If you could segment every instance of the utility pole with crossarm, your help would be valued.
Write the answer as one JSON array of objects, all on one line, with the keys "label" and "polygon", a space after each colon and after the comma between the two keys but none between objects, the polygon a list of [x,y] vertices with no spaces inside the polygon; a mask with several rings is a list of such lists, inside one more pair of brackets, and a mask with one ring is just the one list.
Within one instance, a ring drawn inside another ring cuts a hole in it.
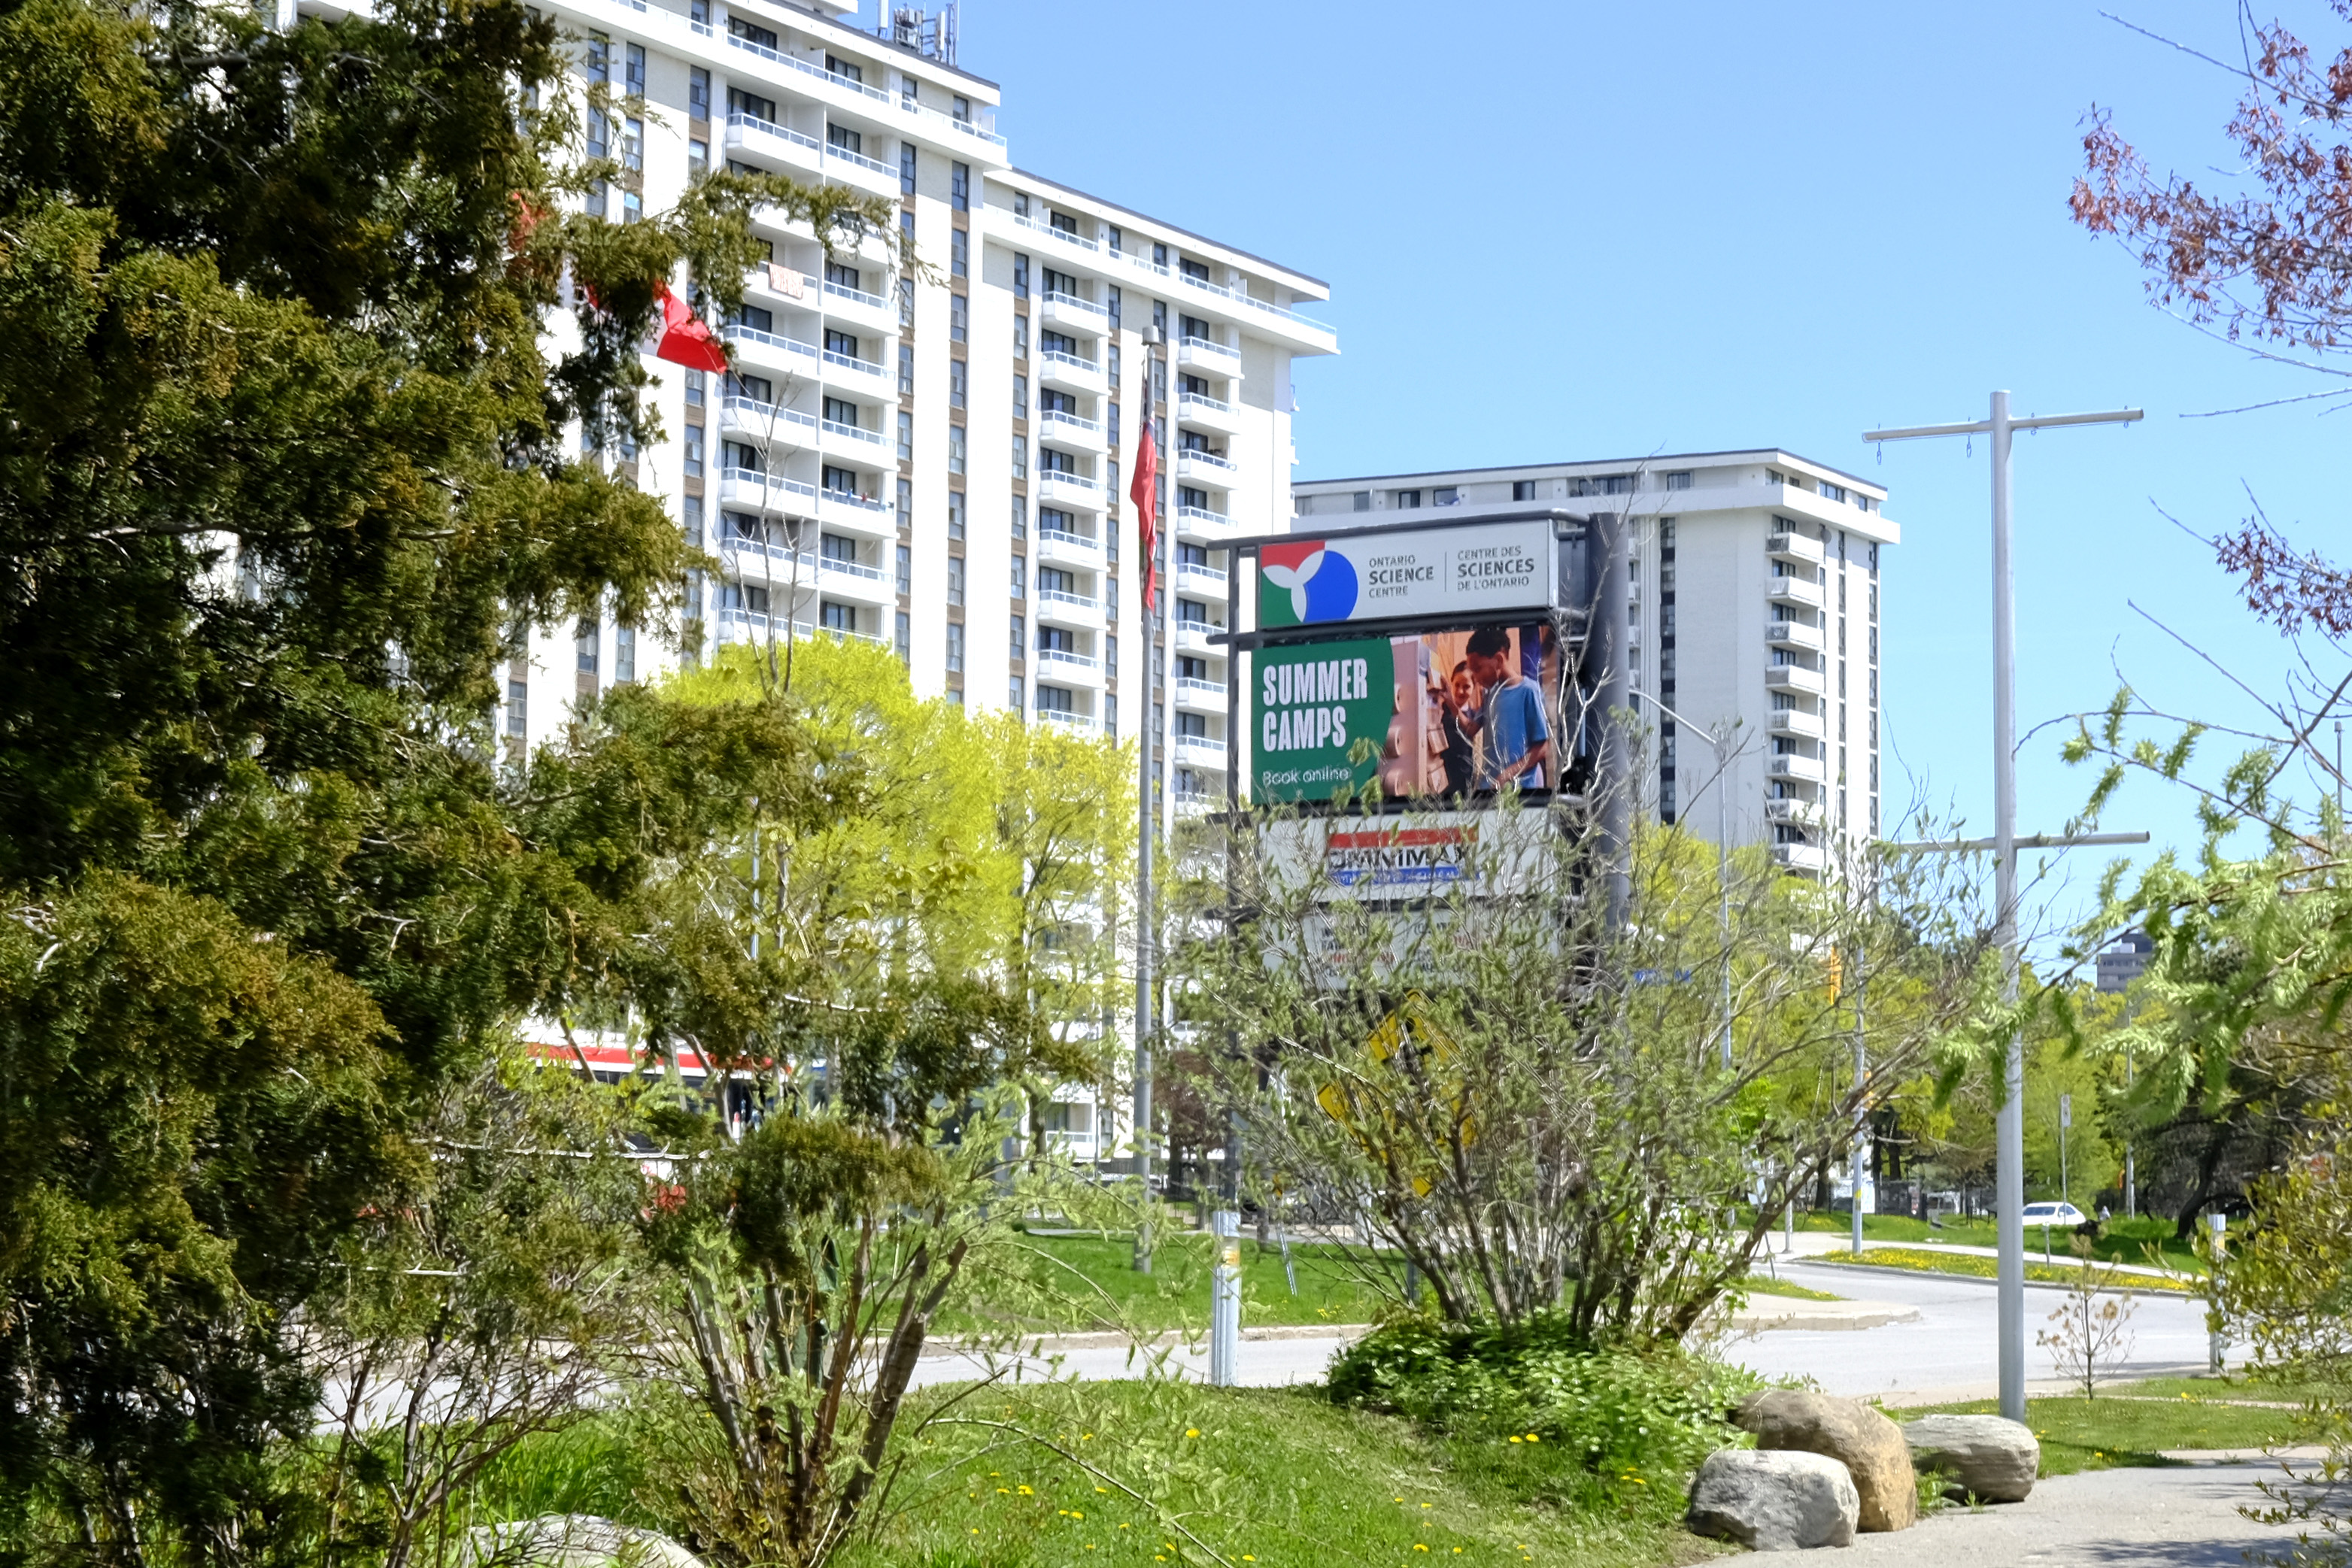
[{"label": "utility pole with crossarm", "polygon": [[[2004,998],[2012,1005],[2018,997],[2020,967],[2017,916],[2013,573],[2011,557],[2011,447],[2013,432],[2074,425],[2135,423],[2144,417],[2140,409],[2012,419],[2008,391],[1994,391],[1988,419],[1980,422],[1864,432],[1865,442],[1987,434],[1991,449],[1991,513],[1994,772],[1996,915],[2004,956]],[[1996,1127],[1997,1155],[1999,1376],[2001,1415],[2021,1422],[2024,1419],[2022,1040],[2014,1030],[2007,1040]]]}]

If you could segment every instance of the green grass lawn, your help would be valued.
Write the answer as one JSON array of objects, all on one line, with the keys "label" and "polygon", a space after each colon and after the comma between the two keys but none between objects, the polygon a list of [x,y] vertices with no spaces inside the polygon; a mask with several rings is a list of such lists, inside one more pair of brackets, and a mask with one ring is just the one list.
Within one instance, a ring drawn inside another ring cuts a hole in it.
[{"label": "green grass lawn", "polygon": [[1817,1301],[1835,1301],[1848,1299],[1832,1293],[1807,1288],[1767,1275],[1750,1275],[1742,1281],[1742,1287],[1750,1296],[1762,1295]]},{"label": "green grass lawn", "polygon": [[[2187,1242],[2176,1239],[2171,1222],[2144,1218],[2111,1220],[2094,1247],[2094,1256],[2102,1261],[2137,1264],[2156,1263],[2182,1272],[2202,1273],[2203,1266]],[[1906,1216],[1864,1215],[1864,1243],[1930,1242],[1990,1247],[1997,1245],[1997,1225],[1989,1216],[1964,1219],[1943,1216],[1939,1228]],[[1810,1232],[1850,1235],[1852,1220],[1845,1215],[1807,1212],[1797,1217],[1797,1228]],[[2053,1228],[2049,1248],[2053,1260],[2068,1258],[2071,1234]],[[2042,1239],[2039,1228],[2027,1228],[2028,1252],[2039,1256]]]},{"label": "green grass lawn", "polygon": [[[1863,1265],[1978,1278],[1997,1277],[1998,1259],[1972,1254],[1954,1254],[1897,1247],[1871,1247],[1856,1257],[1839,1253],[1808,1260],[1833,1266]],[[2135,1291],[2202,1295],[2203,1288],[2200,1281],[2174,1280],[2156,1275],[2128,1275],[2120,1277],[2118,1283]],[[2030,1281],[2073,1285],[2080,1274],[2078,1266],[2066,1262],[2046,1264],[2029,1255],[2024,1274]]]},{"label": "green grass lawn", "polygon": [[[1260,1568],[1332,1568],[1350,1564],[1537,1564],[1550,1568],[1641,1568],[1696,1561],[1716,1552],[1676,1528],[1682,1477],[1592,1477],[1563,1452],[1535,1446],[1432,1438],[1397,1419],[1332,1406],[1309,1390],[1214,1390],[1192,1384],[1106,1382],[1003,1387],[956,1405],[954,1416],[1018,1428],[932,1426],[893,1498],[896,1518],[840,1559],[844,1568],[1159,1568],[1223,1561]],[[522,1519],[551,1511],[584,1511],[676,1530],[636,1478],[621,1417],[604,1417],[524,1448],[477,1493],[479,1519]],[[919,1394],[908,1417],[947,1402],[950,1390]],[[1092,1470],[1027,1437],[1045,1437]]]},{"label": "green grass lawn", "polygon": [[[2132,1397],[2154,1385],[2119,1385],[2089,1400],[2077,1396],[2028,1400],[2027,1421],[2042,1443],[2041,1474],[2045,1477],[2107,1468],[2163,1465],[2162,1450],[2252,1448],[2294,1440],[2299,1422],[2295,1411],[2181,1398]],[[1887,1415],[1900,1422],[1931,1413],[1998,1414],[1997,1400],[1913,1408],[1888,1408]]]},{"label": "green grass lawn", "polygon": [[[1026,1237],[1031,1281],[1059,1302],[1024,1316],[1016,1324],[1023,1332],[1062,1333],[1133,1326],[1150,1330],[1205,1330],[1210,1308],[1211,1238],[1201,1232],[1181,1232],[1160,1239],[1150,1276],[1132,1270],[1132,1240],[1125,1235],[1034,1236]],[[1241,1241],[1244,1326],[1362,1325],[1380,1317],[1385,1302],[1349,1274],[1336,1246],[1294,1243],[1290,1249],[1297,1291],[1291,1290],[1278,1246]],[[947,1332],[973,1326],[970,1319],[951,1320],[942,1325]]]}]

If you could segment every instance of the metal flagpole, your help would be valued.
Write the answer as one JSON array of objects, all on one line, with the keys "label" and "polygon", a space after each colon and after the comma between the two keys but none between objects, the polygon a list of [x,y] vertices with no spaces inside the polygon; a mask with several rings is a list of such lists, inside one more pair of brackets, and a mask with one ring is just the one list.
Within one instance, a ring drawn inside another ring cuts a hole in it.
[{"label": "metal flagpole", "polygon": [[[1149,676],[1154,653],[1157,616],[1153,593],[1145,593],[1140,606],[1141,659],[1148,677],[1138,684],[1144,699],[1139,717],[1139,833],[1136,900],[1136,1028],[1132,1116],[1140,1209],[1132,1258],[1132,1270],[1148,1275],[1152,1270],[1152,1240],[1150,1219],[1151,1155],[1154,988],[1156,945],[1152,873],[1156,822],[1155,794],[1156,734],[1150,719],[1156,690]],[[1141,435],[1147,444],[1154,440],[1152,390],[1153,352],[1160,335],[1158,327],[1147,326],[1142,336],[1144,348]],[[1152,577],[1152,559],[1138,540],[1147,580]]]},{"label": "metal flagpole", "polygon": [[[2011,444],[2015,431],[2082,424],[2133,423],[2145,416],[2137,410],[2011,419],[2008,392],[1994,391],[1986,422],[1864,432],[1864,442],[1989,434],[1991,448],[1993,725],[1997,932],[2004,956],[2003,999],[2013,1005],[2018,997],[2020,968],[2017,915],[2014,687],[2014,613],[2011,550]],[[2022,1098],[2023,1052],[2021,1035],[2012,1029],[2006,1042],[1997,1124],[1998,1294],[2000,1414],[2021,1423],[2025,1417]]]}]

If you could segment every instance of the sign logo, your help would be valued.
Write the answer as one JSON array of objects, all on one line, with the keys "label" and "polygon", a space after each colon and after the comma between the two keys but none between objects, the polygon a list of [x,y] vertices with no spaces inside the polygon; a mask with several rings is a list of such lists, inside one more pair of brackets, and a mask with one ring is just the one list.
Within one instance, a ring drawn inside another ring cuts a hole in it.
[{"label": "sign logo", "polygon": [[1260,625],[1270,628],[1347,620],[1358,604],[1359,582],[1355,565],[1344,555],[1326,548],[1323,542],[1310,540],[1261,548]]}]

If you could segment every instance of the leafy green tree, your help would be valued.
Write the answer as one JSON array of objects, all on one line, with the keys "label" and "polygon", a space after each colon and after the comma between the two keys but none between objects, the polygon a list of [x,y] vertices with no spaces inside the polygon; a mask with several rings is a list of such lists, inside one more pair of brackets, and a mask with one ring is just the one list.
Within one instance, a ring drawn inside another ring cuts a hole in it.
[{"label": "leafy green tree", "polygon": [[[0,1509],[67,1518],[89,1562],[260,1561],[306,1538],[266,1457],[271,1439],[307,1434],[318,1391],[287,1327],[343,1270],[354,1228],[426,1177],[415,1128],[446,1085],[472,1074],[513,1015],[582,989],[581,970],[625,950],[632,877],[727,824],[730,781],[810,754],[754,714],[676,732],[669,754],[574,765],[608,791],[594,801],[532,794],[492,767],[486,725],[494,664],[518,628],[604,612],[659,625],[687,557],[660,505],[577,455],[577,440],[653,435],[637,344],[665,279],[716,312],[740,297],[754,205],[772,204],[834,233],[886,217],[886,203],[734,173],[701,181],[677,209],[625,227],[558,214],[563,197],[615,171],[576,154],[580,120],[552,22],[513,0],[390,0],[368,15],[267,29],[246,5],[31,0],[0,15]],[[551,360],[543,331],[566,308],[580,346]]]}]

